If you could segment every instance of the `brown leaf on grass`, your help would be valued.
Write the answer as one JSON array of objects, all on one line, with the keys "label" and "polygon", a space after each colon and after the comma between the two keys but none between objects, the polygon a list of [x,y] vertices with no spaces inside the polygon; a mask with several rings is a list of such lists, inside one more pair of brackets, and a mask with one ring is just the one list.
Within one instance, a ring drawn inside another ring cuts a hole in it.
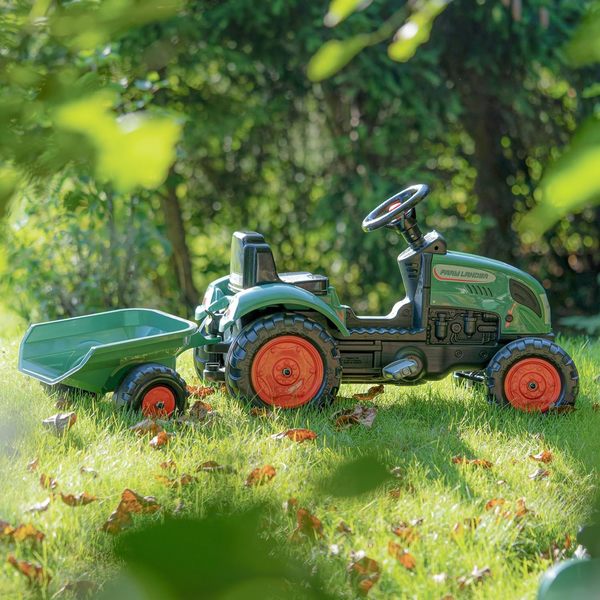
[{"label": "brown leaf on grass", "polygon": [[41,565],[23,560],[19,560],[12,554],[8,556],[7,562],[10,564],[28,579],[30,583],[42,586],[50,583],[51,577],[44,569]]},{"label": "brown leaf on grass", "polygon": [[476,466],[487,469],[491,468],[494,464],[489,461],[484,459],[469,459],[463,456],[454,456],[451,461],[455,464],[471,465]]},{"label": "brown leaf on grass", "polygon": [[67,596],[71,598],[80,598],[89,597],[98,590],[98,584],[88,580],[79,580],[65,583],[52,597],[52,599]]},{"label": "brown leaf on grass", "polygon": [[309,440],[314,440],[317,438],[317,434],[313,431],[308,429],[299,429],[289,429],[285,431],[275,434],[270,437],[273,439],[280,440],[286,437],[295,442],[300,443]]},{"label": "brown leaf on grass", "polygon": [[20,524],[10,533],[10,537],[16,542],[21,542],[29,540],[29,541],[42,542],[46,535],[40,531],[31,524]]},{"label": "brown leaf on grass", "polygon": [[39,458],[36,457],[29,462],[28,461],[27,467],[27,471],[32,472],[36,471],[39,465]]},{"label": "brown leaf on grass", "polygon": [[296,528],[291,535],[291,540],[297,540],[305,538],[315,539],[319,537],[323,537],[323,526],[321,521],[317,517],[313,515],[306,509],[302,508],[297,510],[296,517],[297,524]]},{"label": "brown leaf on grass", "polygon": [[155,420],[148,418],[137,423],[129,428],[129,430],[134,432],[141,436],[147,434],[157,435],[159,433],[163,431],[163,426]]},{"label": "brown leaf on grass", "polygon": [[168,444],[170,439],[170,435],[165,431],[160,431],[157,435],[152,438],[149,443],[150,446],[156,449],[163,447]]},{"label": "brown leaf on grass", "polygon": [[595,413],[596,412],[600,411],[600,403],[596,403],[598,402],[592,404],[592,409]]},{"label": "brown leaf on grass", "polygon": [[68,412],[64,413],[58,413],[43,420],[42,423],[45,428],[57,435],[61,435],[71,428],[75,423],[77,419],[77,416],[75,412]]},{"label": "brown leaf on grass", "polygon": [[370,387],[366,393],[357,393],[353,394],[353,398],[360,401],[368,401],[372,400],[379,395],[384,394],[384,384],[374,386]]},{"label": "brown leaf on grass", "polygon": [[196,472],[219,473],[234,473],[236,472],[234,468],[226,465],[222,465],[215,461],[210,460],[204,462],[197,467]]},{"label": "brown leaf on grass", "polygon": [[491,571],[489,567],[485,567],[479,570],[476,565],[468,576],[462,576],[457,579],[459,589],[462,590],[471,585],[480,583],[486,578],[491,576]]},{"label": "brown leaf on grass", "polygon": [[485,510],[488,511],[496,508],[505,504],[506,500],[503,498],[494,498],[490,500],[485,504]]},{"label": "brown leaf on grass", "polygon": [[29,508],[28,507],[27,512],[42,512],[46,511],[49,507],[50,505],[51,499],[52,498],[48,497],[46,499],[33,505]]},{"label": "brown leaf on grass", "polygon": [[0,520],[0,539],[7,537],[11,537],[10,536],[14,530],[14,528],[6,521]]},{"label": "brown leaf on grass", "polygon": [[534,455],[533,454],[528,457],[532,459],[534,459],[533,460],[545,463],[550,463],[553,459],[553,455],[551,451],[547,450],[544,450],[539,453]]},{"label": "brown leaf on grass", "polygon": [[409,551],[405,549],[400,545],[392,541],[388,541],[388,553],[399,561],[402,566],[409,570],[413,570],[416,565],[416,559]]},{"label": "brown leaf on grass", "polygon": [[351,580],[359,595],[366,596],[370,590],[380,578],[381,574],[379,564],[373,559],[366,556],[363,556],[351,562],[348,568],[350,574]]},{"label": "brown leaf on grass", "polygon": [[44,474],[41,474],[40,477],[39,481],[42,488],[47,489],[54,489],[56,488],[58,484],[57,480],[48,475]]},{"label": "brown leaf on grass", "polygon": [[340,429],[359,424],[370,428],[372,425],[377,413],[376,409],[373,407],[368,407],[357,404],[351,409],[341,411],[333,415],[333,417],[336,428]]},{"label": "brown leaf on grass", "polygon": [[343,521],[340,521],[336,529],[338,532],[349,535],[353,534],[352,530],[348,524]]},{"label": "brown leaf on grass", "polygon": [[394,488],[388,492],[388,495],[392,498],[396,499],[400,498],[403,492],[403,488]]},{"label": "brown leaf on grass", "polygon": [[533,480],[538,480],[547,478],[550,474],[551,473],[547,470],[542,468],[538,468],[537,470],[531,473],[528,477]]},{"label": "brown leaf on grass", "polygon": [[265,466],[256,468],[249,474],[244,485],[248,487],[262,485],[273,479],[276,474],[276,471],[274,467],[270,465],[265,465]]},{"label": "brown leaf on grass", "polygon": [[213,394],[217,391],[215,388],[207,386],[192,386],[188,385],[187,388],[188,393],[192,396],[198,397],[199,398],[203,398]]},{"label": "brown leaf on grass", "polygon": [[164,470],[176,470],[177,466],[175,461],[171,459],[167,460],[169,461],[165,461],[159,464],[160,468]]},{"label": "brown leaf on grass", "polygon": [[88,492],[81,492],[78,494],[65,494],[61,492],[60,495],[63,502],[69,506],[73,507],[82,506],[89,504],[97,500],[97,497],[87,493]]},{"label": "brown leaf on grass", "polygon": [[89,475],[93,478],[95,478],[98,476],[98,472],[94,469],[90,467],[86,467],[82,466],[80,469],[80,473],[85,475]]},{"label": "brown leaf on grass", "polygon": [[120,502],[118,506],[109,517],[102,528],[106,533],[114,534],[118,533],[132,524],[133,521],[131,515],[133,513],[153,513],[159,510],[160,506],[155,498],[151,496],[142,496],[130,489],[125,489],[122,493]]},{"label": "brown leaf on grass", "polygon": [[189,485],[197,481],[197,478],[185,473],[180,476],[181,477],[169,478],[163,475],[157,475],[156,479],[169,487],[175,488],[177,487]]},{"label": "brown leaf on grass", "polygon": [[201,420],[205,419],[210,412],[213,411],[213,407],[209,404],[202,401],[203,400],[198,400],[189,408],[189,416],[197,419]]},{"label": "brown leaf on grass", "polygon": [[519,519],[523,517],[527,514],[531,512],[526,506],[524,498],[519,498],[516,502],[516,507],[515,516],[518,520]]},{"label": "brown leaf on grass", "polygon": [[396,525],[392,526],[392,532],[401,539],[408,545],[415,541],[419,538],[419,533],[412,527],[403,522]]},{"label": "brown leaf on grass", "polygon": [[270,417],[274,414],[273,413],[272,411],[264,407],[253,407],[249,412],[250,415],[254,417]]}]

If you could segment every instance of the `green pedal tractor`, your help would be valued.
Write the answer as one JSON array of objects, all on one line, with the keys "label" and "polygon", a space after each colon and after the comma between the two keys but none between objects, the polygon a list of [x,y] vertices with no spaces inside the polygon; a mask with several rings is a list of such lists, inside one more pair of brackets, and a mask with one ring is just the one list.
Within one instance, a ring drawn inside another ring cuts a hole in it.
[{"label": "green pedal tractor", "polygon": [[197,374],[205,380],[225,382],[229,392],[258,404],[287,408],[324,405],[335,398],[341,383],[375,383],[415,385],[455,373],[459,378],[484,383],[492,400],[525,411],[542,412],[574,404],[578,390],[578,373],[572,359],[553,341],[549,305],[543,288],[533,277],[507,264],[469,254],[449,251],[445,240],[436,230],[423,234],[418,226],[415,209],[428,193],[427,185],[414,185],[389,198],[369,214],[361,224],[366,232],[390,227],[409,245],[397,259],[406,294],[386,316],[358,316],[350,306],[342,304],[326,276],[306,272],[278,273],[271,249],[260,233],[235,231],[232,238],[230,274],[212,282],[195,314],[196,324],[152,310],[130,309],[131,326],[125,324],[127,311],[116,311],[32,326],[21,343],[20,369],[50,385],[60,384],[99,393],[114,391],[117,404],[143,409],[146,414],[168,414],[185,403],[185,386],[175,369],[175,358],[180,352],[193,347]]}]

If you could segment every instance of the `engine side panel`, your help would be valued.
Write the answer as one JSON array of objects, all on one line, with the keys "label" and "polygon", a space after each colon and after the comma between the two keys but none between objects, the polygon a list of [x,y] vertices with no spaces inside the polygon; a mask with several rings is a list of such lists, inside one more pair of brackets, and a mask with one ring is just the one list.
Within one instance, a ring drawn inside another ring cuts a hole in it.
[{"label": "engine side panel", "polygon": [[[546,294],[540,283],[529,275],[505,263],[458,252],[449,252],[444,255],[433,255],[432,262],[430,308],[451,307],[496,314],[500,317],[500,335],[546,334],[551,332],[550,312]],[[527,290],[529,294],[523,294],[523,288]],[[516,294],[515,289],[521,290]]]}]

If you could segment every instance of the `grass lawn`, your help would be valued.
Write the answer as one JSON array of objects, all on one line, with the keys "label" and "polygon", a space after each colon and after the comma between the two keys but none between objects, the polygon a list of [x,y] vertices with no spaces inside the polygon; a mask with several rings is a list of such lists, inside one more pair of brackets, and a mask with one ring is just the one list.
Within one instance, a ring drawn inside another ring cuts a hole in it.
[{"label": "grass lawn", "polygon": [[[62,439],[43,430],[41,420],[57,412],[54,399],[47,396],[37,382],[16,372],[18,345],[24,326],[3,316],[0,382],[0,519],[12,524],[31,523],[46,534],[41,544],[0,539],[0,599],[50,597],[65,583],[82,577],[103,582],[113,576],[118,567],[112,552],[118,538],[100,530],[117,503],[124,488],[155,497],[163,508],[158,513],[135,517],[136,525],[159,521],[183,501],[182,515],[204,515],[209,507],[224,506],[245,509],[260,501],[269,505],[268,535],[285,543],[303,562],[307,573],[317,573],[330,595],[350,599],[357,595],[347,571],[352,551],[363,551],[378,563],[382,574],[369,593],[370,598],[421,597],[534,598],[541,573],[551,564],[543,555],[554,541],[562,546],[567,535],[574,537],[580,524],[589,516],[596,479],[595,467],[600,443],[600,413],[593,408],[599,400],[599,385],[593,381],[600,372],[600,342],[580,339],[560,340],[580,368],[581,388],[576,411],[568,414],[544,416],[523,414],[489,405],[481,392],[455,387],[450,379],[407,389],[390,386],[372,403],[378,411],[371,429],[359,425],[338,432],[331,418],[335,411],[355,405],[352,394],[369,386],[344,386],[336,404],[322,413],[302,411],[255,418],[241,402],[217,392],[207,399],[221,415],[208,426],[181,428],[168,446],[157,451],[128,428],[136,419],[113,410],[108,398],[97,401],[84,397],[73,404],[79,420]],[[320,483],[346,461],[372,452],[390,469],[399,466],[391,480],[361,495],[349,497],[328,496]],[[323,537],[316,541],[286,542],[296,525],[281,504],[292,496],[323,522]],[[198,473],[198,481],[186,486],[169,487],[155,477],[166,473],[159,464],[170,459],[176,463],[175,475],[194,473],[199,464],[210,459],[234,468],[236,472],[217,475]],[[88,505],[72,508],[55,496],[46,512],[30,513],[26,509],[50,496],[38,481],[42,472],[58,481],[57,492],[94,494],[99,500]],[[6,561],[9,554],[41,564],[54,576],[47,589],[34,588]],[[318,439],[299,444],[288,439],[276,440],[269,436],[292,427],[307,427],[318,433]],[[244,481],[252,469],[270,463],[277,475],[265,485],[245,488]],[[389,540],[408,548],[417,564],[409,570],[387,552]],[[485,580],[459,589],[458,577],[469,574],[475,567],[491,569]],[[419,536],[409,543],[392,533],[392,526],[405,521]],[[491,460],[492,468],[452,463],[455,455]],[[182,357],[179,368],[189,384],[196,384],[189,353]],[[520,519],[501,515],[505,510],[514,515],[521,497],[530,511]],[[528,457],[547,449],[553,454],[553,461],[545,465]],[[497,514],[484,507],[493,498],[506,499]],[[528,476],[541,467],[550,471],[547,478],[533,479]],[[26,464],[36,457],[39,461],[37,472],[29,472]],[[81,466],[95,469],[97,477],[80,472]],[[340,520],[348,525],[352,533],[338,531]],[[468,527],[473,518],[481,518],[476,529]]]}]

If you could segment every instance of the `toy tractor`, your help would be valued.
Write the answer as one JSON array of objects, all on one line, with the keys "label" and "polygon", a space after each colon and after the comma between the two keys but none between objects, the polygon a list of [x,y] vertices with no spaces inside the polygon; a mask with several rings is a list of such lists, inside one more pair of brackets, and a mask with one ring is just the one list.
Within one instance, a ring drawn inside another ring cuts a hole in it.
[{"label": "toy tractor", "polygon": [[452,372],[464,378],[485,383],[492,400],[524,411],[545,412],[553,408],[574,404],[578,391],[578,372],[572,359],[553,341],[549,305],[543,287],[529,275],[503,262],[447,250],[446,240],[435,230],[423,235],[417,223],[416,207],[430,191],[426,185],[414,185],[387,199],[366,217],[361,226],[367,232],[389,227],[409,244],[397,259],[406,294],[386,316],[358,316],[351,307],[342,304],[326,276],[306,272],[278,273],[271,249],[259,232],[235,232],[232,238],[230,274],[211,283],[195,315],[203,334],[221,341],[194,349],[196,372],[205,380],[225,382],[229,391],[256,403],[291,409],[306,405],[319,406],[334,399],[341,383],[375,383],[413,385],[442,378]]},{"label": "toy tractor", "polygon": [[525,411],[541,412],[574,404],[578,390],[578,373],[572,359],[553,341],[548,300],[542,286],[531,276],[502,262],[448,250],[444,238],[435,230],[423,235],[418,225],[415,208],[429,192],[427,185],[414,185],[389,198],[363,219],[363,230],[371,232],[387,226],[409,244],[397,259],[406,294],[386,316],[360,316],[341,302],[326,276],[306,272],[278,273],[270,246],[258,232],[235,232],[232,237],[230,274],[211,282],[195,315],[196,323],[150,309],[126,309],[32,325],[21,343],[18,369],[52,387],[101,394],[113,391],[115,404],[155,416],[167,416],[186,407],[186,383],[175,370],[177,355],[193,347],[196,370],[202,379],[225,382],[229,391],[254,403],[289,409],[307,405],[319,407],[334,399],[342,382],[412,385],[442,378],[453,371],[462,379],[485,383],[492,400]]}]

